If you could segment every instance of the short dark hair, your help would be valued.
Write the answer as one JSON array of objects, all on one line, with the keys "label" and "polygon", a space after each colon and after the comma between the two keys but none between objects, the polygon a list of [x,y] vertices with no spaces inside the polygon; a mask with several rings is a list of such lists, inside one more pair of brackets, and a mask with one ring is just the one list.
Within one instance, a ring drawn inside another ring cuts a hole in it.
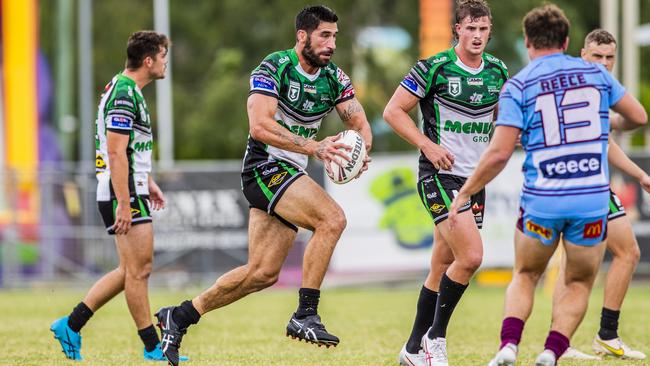
[{"label": "short dark hair", "polygon": [[523,19],[523,24],[524,32],[532,46],[536,49],[543,49],[562,48],[564,45],[569,34],[570,22],[562,10],[554,4],[546,4],[529,11]]},{"label": "short dark hair", "polygon": [[310,33],[317,28],[321,22],[325,22],[334,23],[338,21],[337,15],[329,8],[323,5],[316,5],[314,6],[309,6],[302,9],[296,16],[295,23],[296,32],[299,30],[303,30]]},{"label": "short dark hair", "polygon": [[485,16],[489,18],[490,22],[492,21],[491,11],[489,6],[485,0],[459,0],[456,2],[455,17],[455,23],[452,27],[452,31],[456,40],[458,37],[455,27],[455,24],[462,23],[463,19],[469,16],[472,21],[474,21],[480,18]]},{"label": "short dark hair", "polygon": [[596,45],[607,44],[617,44],[615,37],[609,32],[603,29],[594,29],[586,36],[584,44],[585,49],[590,43],[596,43]]},{"label": "short dark hair", "polygon": [[160,51],[161,47],[167,50],[170,44],[169,39],[163,34],[158,33],[154,31],[147,31],[137,31],[130,36],[127,42],[127,55],[126,68],[132,70],[137,69],[141,67],[145,58],[150,57],[154,58]]}]

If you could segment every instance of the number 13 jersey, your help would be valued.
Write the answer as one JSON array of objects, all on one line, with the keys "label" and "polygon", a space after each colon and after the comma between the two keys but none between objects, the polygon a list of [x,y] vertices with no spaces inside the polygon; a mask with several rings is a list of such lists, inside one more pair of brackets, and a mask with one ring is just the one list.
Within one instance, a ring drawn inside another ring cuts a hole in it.
[{"label": "number 13 jersey", "polygon": [[625,92],[621,84],[608,73],[602,65],[592,63],[560,53],[535,58],[516,75],[507,82],[500,96],[497,126],[512,126],[522,130],[521,143],[527,154],[523,167],[524,183],[521,198],[521,206],[527,213],[544,218],[579,218],[595,216],[608,213],[609,185],[609,176],[607,160],[607,148],[609,132],[609,108],[620,100]]}]

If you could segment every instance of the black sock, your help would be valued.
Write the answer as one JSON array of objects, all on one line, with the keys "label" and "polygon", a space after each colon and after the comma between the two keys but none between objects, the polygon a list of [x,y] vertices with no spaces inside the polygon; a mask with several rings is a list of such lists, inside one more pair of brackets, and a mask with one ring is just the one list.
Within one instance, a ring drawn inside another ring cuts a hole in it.
[{"label": "black sock", "polygon": [[316,289],[306,288],[299,288],[299,304],[298,308],[296,312],[296,317],[300,319],[308,316],[317,314],[317,309],[319,301],[320,294],[320,290]]},{"label": "black sock", "polygon": [[138,330],[138,334],[143,343],[145,348],[148,353],[154,350],[160,341],[156,330],[154,326],[150,325],[149,327],[142,329]]},{"label": "black sock", "polygon": [[186,300],[173,310],[172,316],[174,320],[178,325],[181,329],[185,329],[191,325],[199,322],[201,316],[197,310],[193,307],[192,301]]},{"label": "black sock", "polygon": [[68,321],[68,325],[73,331],[78,333],[81,329],[87,322],[91,318],[94,313],[87,305],[82,302],[80,302],[73,310],[70,314]]},{"label": "black sock", "polygon": [[427,335],[431,340],[439,337],[445,338],[448,324],[452,314],[456,306],[468,285],[464,285],[453,281],[444,273],[441,280],[435,314],[432,328]]},{"label": "black sock", "polygon": [[617,331],[618,327],[618,320],[620,315],[620,311],[611,310],[604,307],[603,306],[601,314],[600,329],[598,333],[599,337],[603,340],[610,340],[618,337]]},{"label": "black sock", "polygon": [[422,286],[418,300],[416,314],[414,322],[410,336],[406,344],[406,348],[407,352],[414,354],[418,353],[420,349],[420,345],[422,337],[432,325],[435,313],[436,303],[438,296],[438,292],[433,291],[423,286]]}]

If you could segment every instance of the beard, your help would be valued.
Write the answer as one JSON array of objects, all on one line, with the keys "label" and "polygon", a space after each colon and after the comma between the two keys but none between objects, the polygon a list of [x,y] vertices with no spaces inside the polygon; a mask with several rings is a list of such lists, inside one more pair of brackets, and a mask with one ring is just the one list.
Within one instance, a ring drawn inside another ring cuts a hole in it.
[{"label": "beard", "polygon": [[329,65],[329,60],[325,61],[321,60],[318,54],[315,53],[312,47],[311,41],[309,36],[306,41],[305,47],[303,48],[301,53],[309,65],[315,67],[323,67]]}]

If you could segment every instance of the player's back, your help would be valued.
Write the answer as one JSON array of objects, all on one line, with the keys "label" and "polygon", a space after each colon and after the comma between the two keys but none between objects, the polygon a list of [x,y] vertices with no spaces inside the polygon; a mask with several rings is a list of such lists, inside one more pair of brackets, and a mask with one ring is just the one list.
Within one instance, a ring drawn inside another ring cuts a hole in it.
[{"label": "player's back", "polygon": [[557,53],[535,59],[508,82],[501,96],[498,125],[511,125],[522,129],[522,144],[527,154],[523,169],[525,177],[521,203],[525,211],[540,217],[553,218],[576,218],[594,216],[607,213],[609,175],[607,160],[607,143],[609,132],[608,109],[619,101],[625,90],[602,66],[586,62],[581,59]]}]

